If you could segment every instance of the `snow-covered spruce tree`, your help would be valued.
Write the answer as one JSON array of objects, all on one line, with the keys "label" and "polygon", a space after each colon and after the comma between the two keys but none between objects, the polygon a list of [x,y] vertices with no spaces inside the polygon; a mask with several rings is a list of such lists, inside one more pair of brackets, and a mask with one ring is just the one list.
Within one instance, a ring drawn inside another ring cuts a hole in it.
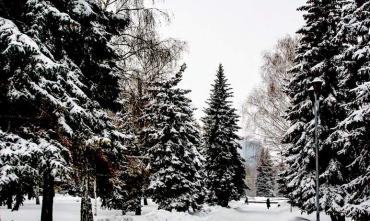
[{"label": "snow-covered spruce tree", "polygon": [[[1,167],[12,165],[17,167],[24,165],[34,169],[32,176],[36,179],[43,177],[44,202],[49,201],[43,204],[48,208],[43,208],[43,213],[51,214],[53,191],[52,185],[55,177],[65,173],[68,169],[66,161],[69,155],[66,148],[66,135],[71,131],[65,120],[77,116],[70,111],[79,104],[75,101],[80,97],[74,91],[77,87],[78,78],[74,72],[68,72],[65,65],[53,61],[42,52],[39,45],[27,35],[21,32],[15,24],[9,20],[0,18],[0,49],[1,53],[0,64],[2,72],[0,81],[1,89],[0,94],[1,114],[0,124],[4,131],[3,137],[8,137],[1,151],[3,159]],[[9,174],[18,187],[34,183],[28,182],[30,177],[24,174],[25,170],[17,168],[14,173]],[[5,147],[11,148],[19,156],[15,158],[7,156],[8,152]],[[69,87],[68,91],[61,83],[64,79],[71,79],[65,84]],[[21,199],[20,194],[26,194],[21,190],[17,190],[17,200]],[[23,145],[15,145],[21,141]],[[64,103],[61,98],[65,99]]]},{"label": "snow-covered spruce tree", "polygon": [[237,125],[238,117],[236,113],[236,109],[232,107],[232,103],[229,99],[232,97],[232,93],[224,73],[223,67],[220,63],[217,73],[215,82],[211,91],[211,95],[207,103],[209,105],[205,110],[206,115],[202,120],[204,124],[204,130],[203,139],[205,156],[206,160],[205,164],[206,180],[206,185],[208,192],[208,200],[211,204],[215,203],[224,207],[228,206],[229,201],[234,200],[238,200],[244,194],[247,187],[244,182],[245,174],[245,170],[242,159],[237,151],[238,148],[241,148],[238,135],[236,134],[239,128]]},{"label": "snow-covered spruce tree", "polygon": [[370,220],[370,207],[369,203],[370,197],[370,143],[369,139],[370,129],[370,38],[369,34],[370,28],[370,1],[353,0],[348,2],[344,7],[340,28],[337,36],[334,41],[345,45],[344,51],[337,57],[340,89],[339,92],[341,105],[345,107],[345,114],[333,132],[327,140],[328,145],[332,145],[334,149],[338,152],[345,170],[344,183],[343,188],[346,192],[345,202],[342,209],[345,215],[355,220]]},{"label": "snow-covered spruce tree", "polygon": [[[32,145],[23,140],[23,142],[16,142],[17,137],[13,134],[4,133],[4,132],[0,130],[0,204],[7,204],[8,209],[17,210],[24,200],[24,196],[30,194],[35,183],[33,178],[35,174],[38,175],[37,171],[28,164],[25,163],[24,157],[29,155],[30,149],[28,145]],[[24,182],[27,180],[29,182]]]},{"label": "snow-covered spruce tree", "polygon": [[[52,201],[54,194],[54,180],[59,172],[69,170],[65,163],[71,155],[82,181],[94,171],[99,174],[104,169],[103,179],[109,178],[108,169],[118,161],[116,153],[120,151],[121,146],[119,140],[123,135],[113,129],[106,111],[102,107],[113,110],[117,109],[118,85],[117,68],[114,61],[115,53],[108,41],[127,24],[127,20],[101,10],[97,4],[92,1],[70,1],[56,0],[52,1],[32,0],[27,1],[17,0],[4,3],[8,13],[8,19],[0,18],[0,48],[1,52],[0,67],[2,71],[0,79],[0,106],[8,108],[0,108],[0,126],[6,134],[12,133],[32,143],[36,143],[38,148],[35,152],[44,156],[31,158],[32,167],[38,169],[39,176],[43,178],[43,206],[41,220],[52,220]],[[70,153],[63,154],[68,149]]]},{"label": "snow-covered spruce tree", "polygon": [[320,207],[327,213],[331,215],[333,220],[342,219],[340,207],[344,204],[344,192],[341,187],[344,175],[341,171],[343,166],[333,146],[324,142],[343,114],[343,108],[338,104],[337,97],[338,83],[335,63],[333,58],[341,51],[340,45],[331,41],[335,36],[340,15],[341,4],[340,0],[309,1],[298,10],[307,11],[304,15],[305,24],[298,32],[301,37],[297,50],[296,65],[291,70],[293,76],[287,87],[287,93],[291,100],[291,106],[287,112],[287,119],[291,125],[284,138],[285,142],[291,144],[285,154],[287,158],[286,162],[287,167],[281,178],[285,179],[287,195],[293,204],[310,213],[316,210],[315,201],[315,161],[314,126],[313,103],[310,98],[312,94],[310,90],[312,80],[319,76],[324,82],[320,96],[320,113],[319,146],[320,200]]},{"label": "snow-covered spruce tree", "polygon": [[123,215],[124,214],[129,211],[135,211],[135,215],[141,215],[141,199],[143,195],[143,187],[147,175],[143,159],[144,159],[143,154],[140,149],[135,132],[135,127],[133,124],[134,120],[132,114],[127,109],[127,101],[124,101],[122,113],[116,118],[117,120],[116,124],[120,130],[125,131],[126,139],[124,143],[126,148],[123,152],[124,154],[122,162],[116,170],[116,175],[112,183],[112,189],[107,196],[103,198],[103,205],[109,208],[122,210]]},{"label": "snow-covered spruce tree", "polygon": [[190,92],[177,87],[182,78],[182,75],[185,69],[185,64],[178,73],[168,79],[157,80],[151,84],[148,89],[148,102],[141,120],[146,121],[146,126],[141,133],[144,141],[144,147],[148,150],[148,154],[150,159],[150,184],[148,188],[148,193],[157,204],[159,209],[183,211],[187,211],[190,207],[194,210],[200,209],[204,199],[204,189],[200,172],[202,165],[202,158],[197,149],[200,142],[200,137],[199,132],[195,126],[193,116],[193,109],[190,105],[190,100],[185,96]]},{"label": "snow-covered spruce tree", "polygon": [[260,153],[259,160],[257,167],[256,191],[256,196],[272,197],[274,196],[275,182],[275,173],[269,150],[265,148],[262,148]]},{"label": "snow-covered spruce tree", "polygon": [[[14,134],[4,132],[0,130],[0,182],[1,202],[6,202],[9,208],[13,207],[12,210],[18,210],[24,199],[24,196],[34,194],[34,188],[38,187],[38,182],[37,178],[50,172],[55,177],[63,177],[68,171],[67,163],[64,156],[59,154],[68,153],[61,144],[53,144],[42,138],[36,139],[36,142],[24,139]],[[12,199],[15,195],[15,200],[14,205],[12,205]],[[52,170],[48,172],[45,170]]]}]

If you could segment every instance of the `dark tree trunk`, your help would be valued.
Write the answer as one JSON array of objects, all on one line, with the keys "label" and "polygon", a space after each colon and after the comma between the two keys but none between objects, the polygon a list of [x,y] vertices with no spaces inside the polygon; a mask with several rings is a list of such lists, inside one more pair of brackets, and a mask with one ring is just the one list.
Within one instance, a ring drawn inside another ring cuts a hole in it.
[{"label": "dark tree trunk", "polygon": [[345,221],[345,216],[337,215],[330,215],[331,219],[331,221]]},{"label": "dark tree trunk", "polygon": [[41,217],[41,221],[52,221],[53,219],[53,199],[55,194],[54,189],[54,178],[50,173],[49,171],[48,171],[44,173],[43,180],[43,195],[42,204]]},{"label": "dark tree trunk", "polygon": [[35,187],[34,192],[36,201],[36,205],[40,205],[39,192],[39,187],[37,187],[39,186]]},{"label": "dark tree trunk", "polygon": [[140,205],[136,208],[135,213],[135,215],[141,215],[141,205]]},{"label": "dark tree trunk", "polygon": [[8,197],[6,202],[7,206],[8,209],[12,209],[12,202],[13,200],[11,195],[9,196]]},{"label": "dark tree trunk", "polygon": [[40,201],[39,196],[34,197],[36,198],[36,205],[40,205]]},{"label": "dark tree trunk", "polygon": [[226,200],[221,200],[223,201],[219,201],[219,205],[223,207],[226,207],[227,209],[228,205],[228,201]]},{"label": "dark tree trunk", "polygon": [[144,197],[143,202],[144,200],[144,205],[148,205],[148,202],[146,197]]},{"label": "dark tree trunk", "polygon": [[83,184],[82,190],[81,209],[81,214],[80,212],[81,217],[80,221],[93,221],[92,203],[89,197],[89,193],[88,184],[89,184],[88,177],[84,177],[82,181],[82,186]]},{"label": "dark tree trunk", "polygon": [[18,211],[21,204],[22,204],[23,200],[23,195],[19,194],[17,194],[15,198],[15,203],[13,208],[12,211]]}]

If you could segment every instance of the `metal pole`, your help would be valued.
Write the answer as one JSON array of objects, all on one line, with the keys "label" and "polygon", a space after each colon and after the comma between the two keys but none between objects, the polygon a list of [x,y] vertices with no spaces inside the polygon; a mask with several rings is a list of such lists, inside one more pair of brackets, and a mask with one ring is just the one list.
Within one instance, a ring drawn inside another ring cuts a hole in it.
[{"label": "metal pole", "polygon": [[316,221],[320,221],[320,217],[319,198],[319,157],[318,136],[318,120],[319,116],[318,115],[319,107],[319,103],[318,96],[316,91],[314,91],[315,105],[315,128],[315,146],[316,164]]},{"label": "metal pole", "polygon": [[95,203],[94,208],[95,206],[94,211],[94,215],[97,216],[98,205],[97,204],[97,196],[96,183],[96,179],[95,177],[94,184],[94,193]]}]

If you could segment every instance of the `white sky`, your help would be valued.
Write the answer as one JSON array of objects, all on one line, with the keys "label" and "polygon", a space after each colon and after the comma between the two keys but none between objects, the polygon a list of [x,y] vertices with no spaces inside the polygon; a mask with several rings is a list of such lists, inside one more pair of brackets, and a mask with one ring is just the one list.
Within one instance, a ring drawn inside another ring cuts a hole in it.
[{"label": "white sky", "polygon": [[304,4],[304,0],[222,0],[166,0],[157,4],[158,8],[168,9],[172,16],[172,23],[162,28],[162,37],[173,37],[188,42],[189,49],[182,59],[189,66],[184,75],[182,87],[192,90],[190,96],[197,110],[195,116],[199,119],[203,114],[205,103],[209,96],[211,85],[214,81],[217,68],[220,62],[224,65],[225,73],[234,92],[234,105],[240,111],[244,100],[253,87],[257,85],[260,80],[259,73],[262,52],[272,48],[277,40],[287,34],[293,34],[303,23],[302,14],[295,9]]}]

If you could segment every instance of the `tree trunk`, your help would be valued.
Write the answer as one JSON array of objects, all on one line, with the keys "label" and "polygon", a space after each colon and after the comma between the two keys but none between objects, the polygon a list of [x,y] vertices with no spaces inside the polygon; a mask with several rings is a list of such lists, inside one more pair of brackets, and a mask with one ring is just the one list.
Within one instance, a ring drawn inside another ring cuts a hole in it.
[{"label": "tree trunk", "polygon": [[95,201],[94,210],[94,216],[97,216],[98,205],[97,198],[97,190],[96,192],[97,186],[96,187],[97,183],[96,179],[95,177],[94,184],[94,203]]},{"label": "tree trunk", "polygon": [[41,221],[52,221],[53,219],[53,199],[55,194],[54,189],[54,178],[50,173],[50,171],[45,171],[43,177],[43,195],[42,202],[41,217]]},{"label": "tree trunk", "polygon": [[144,197],[144,201],[143,199],[144,203],[144,205],[148,205],[148,202],[146,197]]},{"label": "tree trunk", "polygon": [[228,205],[228,201],[226,200],[221,200],[223,201],[219,201],[219,205],[223,207],[226,207],[227,209]]},{"label": "tree trunk", "polygon": [[8,197],[6,202],[7,206],[8,209],[12,209],[12,202],[13,200],[11,195],[9,196]]},{"label": "tree trunk", "polygon": [[82,186],[83,184],[82,190],[81,209],[81,214],[80,212],[81,217],[80,221],[93,221],[92,203],[89,197],[89,195],[88,184],[89,184],[88,177],[86,176],[82,178]]},{"label": "tree trunk", "polygon": [[330,215],[331,219],[331,221],[345,221],[345,216],[337,215]]},{"label": "tree trunk", "polygon": [[36,201],[36,205],[40,205],[39,192],[39,188],[37,185],[34,189],[34,193]]},{"label": "tree trunk", "polygon": [[13,208],[12,211],[18,211],[21,204],[22,204],[23,200],[23,195],[19,194],[17,194],[15,198],[15,203]]},{"label": "tree trunk", "polygon": [[36,205],[40,205],[40,200],[38,195],[36,198]]},{"label": "tree trunk", "polygon": [[141,205],[140,205],[136,208],[135,213],[135,215],[141,215]]}]

